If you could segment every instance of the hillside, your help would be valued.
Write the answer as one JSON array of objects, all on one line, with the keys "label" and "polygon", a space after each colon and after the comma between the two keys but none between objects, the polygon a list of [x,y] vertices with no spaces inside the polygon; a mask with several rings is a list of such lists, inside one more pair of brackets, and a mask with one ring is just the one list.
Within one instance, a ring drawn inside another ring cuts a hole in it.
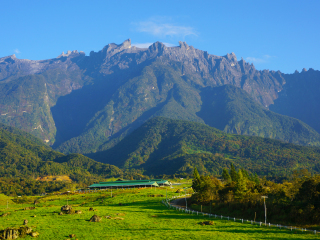
[{"label": "hillside", "polygon": [[289,116],[299,119],[307,124],[313,128],[320,134],[320,110],[320,71],[310,69],[307,71],[305,70],[300,73],[296,72],[293,74],[286,74],[285,77],[287,82],[283,90],[279,95],[278,99],[274,100],[274,104],[270,105],[270,109],[275,112]]},{"label": "hillside", "polygon": [[161,117],[157,117],[150,120],[134,131],[113,148],[100,153],[90,154],[90,157],[100,161],[126,168],[141,168],[145,169],[147,173],[156,175],[160,173],[169,174],[192,174],[194,167],[198,169],[201,174],[221,174],[223,168],[229,167],[231,162],[238,168],[243,167],[251,172],[255,172],[261,176],[274,175],[284,175],[289,174],[294,170],[305,168],[312,172],[320,172],[320,148],[312,147],[304,147],[266,138],[228,134],[200,123],[191,122],[179,120],[173,120]]},{"label": "hillside", "polygon": [[320,146],[320,134],[303,122],[294,118],[275,113],[262,106],[256,102],[242,89],[229,85],[223,85],[225,86],[210,88],[210,87],[203,89],[201,93],[200,92],[202,102],[201,111],[196,114],[202,118],[207,125],[217,128],[228,133],[257,136],[276,139],[296,144],[311,146]]},{"label": "hillside", "polygon": [[76,181],[81,181],[92,176],[101,176],[103,177],[118,176],[123,173],[120,169],[114,166],[100,163],[79,154],[75,154],[65,155],[55,151],[41,142],[41,140],[37,139],[33,136],[20,130],[0,124],[0,174],[1,178],[18,178],[16,177],[34,179],[40,176],[53,175],[69,175]]}]

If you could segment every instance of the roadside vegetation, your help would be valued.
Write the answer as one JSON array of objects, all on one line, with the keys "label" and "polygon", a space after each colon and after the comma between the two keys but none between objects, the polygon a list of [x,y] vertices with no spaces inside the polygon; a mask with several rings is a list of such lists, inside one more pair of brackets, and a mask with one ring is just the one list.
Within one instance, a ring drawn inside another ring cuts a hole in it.
[{"label": "roadside vegetation", "polygon": [[273,223],[303,226],[312,229],[319,230],[320,214],[320,175],[312,175],[306,170],[295,171],[290,180],[283,181],[282,183],[276,183],[265,178],[260,178],[256,175],[250,174],[244,169],[235,170],[235,166],[231,164],[230,169],[223,169],[222,179],[210,176],[200,176],[196,168],[194,171],[194,177],[192,187],[195,192],[191,198],[190,203],[194,209],[198,209],[202,207],[204,211],[228,216],[232,217],[249,219],[264,222],[265,218],[264,197],[266,197],[267,221]]}]

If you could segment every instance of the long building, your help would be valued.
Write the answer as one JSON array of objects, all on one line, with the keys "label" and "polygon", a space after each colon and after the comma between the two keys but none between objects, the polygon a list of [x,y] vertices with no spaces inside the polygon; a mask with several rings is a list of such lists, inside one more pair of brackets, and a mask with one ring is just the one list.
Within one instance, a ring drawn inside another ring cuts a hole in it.
[{"label": "long building", "polygon": [[150,180],[121,180],[110,182],[101,182],[90,185],[89,188],[94,189],[107,189],[132,188],[153,187],[166,186],[170,186],[171,184],[169,181],[161,179],[152,179]]}]

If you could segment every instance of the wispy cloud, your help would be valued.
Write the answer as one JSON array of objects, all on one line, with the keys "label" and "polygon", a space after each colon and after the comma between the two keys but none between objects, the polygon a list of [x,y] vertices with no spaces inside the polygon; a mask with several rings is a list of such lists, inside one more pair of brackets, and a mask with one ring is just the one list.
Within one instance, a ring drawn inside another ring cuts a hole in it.
[{"label": "wispy cloud", "polygon": [[197,34],[194,28],[188,26],[184,26],[171,23],[165,18],[153,18],[146,21],[144,21],[132,23],[135,27],[135,31],[147,33],[153,35],[157,37],[165,37],[169,36],[173,37],[176,36],[181,37],[185,37],[191,35],[197,36]]},{"label": "wispy cloud", "polygon": [[246,57],[246,60],[249,62],[256,63],[254,64],[264,63],[268,62],[269,59],[276,57],[276,56],[265,55],[259,58],[253,57]]},{"label": "wispy cloud", "polygon": [[[135,46],[139,48],[148,48],[149,46],[153,44],[154,43],[132,43],[133,46]],[[163,44],[167,46],[167,47],[171,47],[176,46],[175,44],[163,42]]]},{"label": "wispy cloud", "polygon": [[19,49],[14,49],[14,53],[18,54],[22,52],[19,51]]}]

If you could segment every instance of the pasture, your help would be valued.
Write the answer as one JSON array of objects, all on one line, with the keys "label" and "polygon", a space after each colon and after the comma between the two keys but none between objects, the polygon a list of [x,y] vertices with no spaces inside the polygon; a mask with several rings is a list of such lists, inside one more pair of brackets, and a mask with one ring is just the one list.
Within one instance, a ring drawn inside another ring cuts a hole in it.
[{"label": "pasture", "polygon": [[[28,225],[40,233],[38,239],[70,239],[69,234],[75,234],[74,239],[168,239],[319,239],[316,235],[299,231],[289,231],[285,229],[262,227],[255,225],[211,218],[200,215],[192,215],[166,208],[161,202],[166,196],[166,188],[148,189],[120,190],[112,191],[112,198],[110,191],[102,191],[80,194],[58,195],[49,195],[41,197],[24,197],[13,199],[8,199],[0,194],[0,214],[11,212],[6,217],[0,217],[0,230],[9,227],[20,227],[25,219],[29,220]],[[61,206],[69,204],[76,210],[81,210],[83,214],[67,214],[59,215]],[[180,195],[174,192],[182,186],[167,189],[168,197]],[[100,222],[88,222],[93,215],[97,215],[102,218]],[[214,225],[202,225],[198,223],[209,220],[214,221]],[[24,208],[34,206],[34,200],[37,200],[36,208],[31,210],[24,210]],[[24,239],[33,239],[30,235]],[[92,207],[95,211],[88,211]]]}]

